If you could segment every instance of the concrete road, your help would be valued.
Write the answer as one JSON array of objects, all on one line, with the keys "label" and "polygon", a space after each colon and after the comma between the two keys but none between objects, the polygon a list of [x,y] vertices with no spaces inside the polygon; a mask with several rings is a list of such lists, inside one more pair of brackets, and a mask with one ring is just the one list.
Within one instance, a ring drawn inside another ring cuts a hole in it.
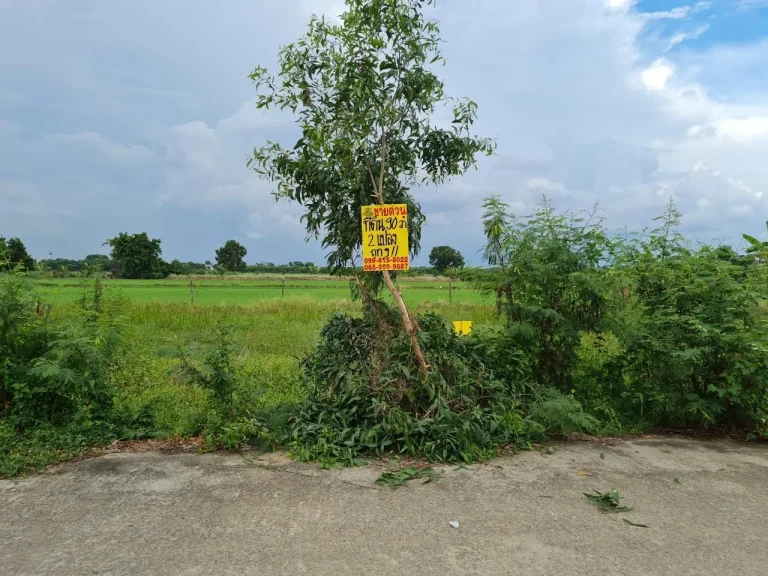
[{"label": "concrete road", "polygon": [[[439,481],[392,490],[373,485],[383,467],[376,466],[327,472],[274,455],[259,459],[225,454],[118,453],[62,466],[51,473],[14,481],[0,481],[0,575],[295,575],[427,574],[634,575],[768,575],[768,446],[719,441],[658,439],[621,442],[611,445],[584,443],[554,446],[552,453],[532,451],[461,470],[448,466]],[[582,496],[583,491],[618,489],[635,510],[627,514],[602,514]],[[650,526],[643,529],[623,523],[623,518]]]}]

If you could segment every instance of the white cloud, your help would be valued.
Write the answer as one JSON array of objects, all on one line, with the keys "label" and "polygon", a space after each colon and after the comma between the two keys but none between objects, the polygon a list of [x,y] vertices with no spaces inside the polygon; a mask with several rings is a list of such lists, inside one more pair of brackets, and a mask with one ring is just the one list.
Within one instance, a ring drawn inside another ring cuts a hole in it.
[{"label": "white cloud", "polygon": [[764,7],[768,6],[768,0],[738,0],[738,7],[745,10]]},{"label": "white cloud", "polygon": [[665,89],[668,81],[674,73],[673,67],[668,63],[661,59],[655,61],[647,68],[642,73],[642,78],[643,82],[648,89],[654,91],[660,91]]},{"label": "white cloud", "polygon": [[626,11],[634,4],[634,0],[605,0],[607,8],[614,11]]},{"label": "white cloud", "polygon": [[554,182],[546,178],[539,177],[541,178],[533,178],[527,181],[525,185],[528,190],[539,192],[540,194],[551,195],[564,195],[569,193],[568,189],[560,182]]},{"label": "white cloud", "polygon": [[728,137],[739,139],[749,139],[768,135],[768,116],[754,116],[743,118],[726,118],[719,123],[718,132]]},{"label": "white cloud", "polygon": [[147,147],[140,145],[125,145],[113,143],[98,133],[90,132],[81,132],[69,134],[54,134],[49,137],[50,142],[59,143],[65,145],[82,145],[96,149],[103,153],[108,158],[114,162],[123,165],[131,165],[145,162],[152,159],[153,155]]},{"label": "white cloud", "polygon": [[707,23],[689,31],[680,31],[671,36],[668,42],[667,51],[686,41],[700,38],[702,34],[709,30],[710,27]]},{"label": "white cloud", "polygon": [[170,132],[170,145],[167,151],[167,156],[170,160],[186,162],[193,170],[211,171],[217,169],[217,156],[222,147],[216,131],[208,127],[204,121],[194,121],[173,127]]},{"label": "white cloud", "polygon": [[683,6],[681,7],[676,7],[668,11],[659,11],[646,13],[642,13],[642,17],[647,20],[660,20],[669,19],[678,20],[686,18],[691,14],[692,8],[689,6]]}]

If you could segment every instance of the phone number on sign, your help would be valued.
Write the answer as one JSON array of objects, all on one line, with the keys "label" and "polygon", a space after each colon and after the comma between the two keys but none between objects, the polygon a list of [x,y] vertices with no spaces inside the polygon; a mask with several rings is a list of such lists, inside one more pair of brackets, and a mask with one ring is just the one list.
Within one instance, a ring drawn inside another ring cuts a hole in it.
[{"label": "phone number on sign", "polygon": [[409,266],[409,257],[395,257],[375,258],[364,258],[364,271],[389,270],[406,270]]}]

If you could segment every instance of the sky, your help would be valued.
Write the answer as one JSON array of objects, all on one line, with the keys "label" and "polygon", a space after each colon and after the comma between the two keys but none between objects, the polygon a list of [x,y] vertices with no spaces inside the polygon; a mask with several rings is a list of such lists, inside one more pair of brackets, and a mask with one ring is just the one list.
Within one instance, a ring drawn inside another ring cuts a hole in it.
[{"label": "sky", "polygon": [[[269,139],[293,143],[296,133],[290,117],[254,110],[255,89],[246,76],[259,64],[274,70],[278,48],[300,37],[312,13],[337,16],[343,8],[342,0],[131,0],[0,0],[0,235],[21,237],[34,257],[76,258],[107,251],[102,242],[120,232],[145,232],[162,240],[164,259],[213,260],[215,249],[232,237],[247,247],[247,262],[324,261],[318,242],[305,242],[300,206],[273,200],[271,185],[245,169],[248,153]],[[477,133],[497,139],[497,155],[480,160],[478,169],[441,186],[414,190],[427,215],[420,264],[434,245],[447,244],[458,248],[470,263],[480,264],[482,198],[498,193],[522,217],[547,195],[557,208],[577,210],[599,205],[610,229],[647,227],[672,196],[683,215],[683,230],[702,241],[722,240],[739,246],[742,233],[765,237],[768,199],[768,0],[673,1],[669,0],[440,0],[432,14],[440,22],[446,66],[441,70],[448,95],[470,97],[480,105]]]}]

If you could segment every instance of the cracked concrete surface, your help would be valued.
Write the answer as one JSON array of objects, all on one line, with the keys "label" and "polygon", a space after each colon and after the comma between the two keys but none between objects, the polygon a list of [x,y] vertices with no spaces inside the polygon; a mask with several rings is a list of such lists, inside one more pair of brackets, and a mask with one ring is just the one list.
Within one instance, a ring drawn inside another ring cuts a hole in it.
[{"label": "cracked concrete surface", "polygon": [[[768,445],[669,438],[620,442],[614,444],[582,443],[555,446],[553,454],[531,451],[463,469],[447,465],[438,483],[414,484],[395,490],[374,486],[381,466],[326,471],[273,454],[258,458],[219,453],[203,454],[118,453],[65,465],[49,473],[18,480],[0,480],[0,575],[140,575],[419,574],[634,575],[768,574],[768,529],[764,520],[768,502]],[[582,492],[617,488],[634,511],[627,514],[602,514],[584,499]],[[623,517],[650,527],[640,528],[624,524]]]}]

